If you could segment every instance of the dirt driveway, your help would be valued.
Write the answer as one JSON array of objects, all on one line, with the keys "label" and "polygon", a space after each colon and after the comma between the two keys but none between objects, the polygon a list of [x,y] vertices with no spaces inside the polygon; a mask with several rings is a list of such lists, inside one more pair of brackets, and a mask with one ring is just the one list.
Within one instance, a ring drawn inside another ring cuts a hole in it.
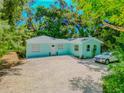
[{"label": "dirt driveway", "polygon": [[106,65],[95,63],[91,61],[93,60],[79,60],[75,58],[68,56],[60,56],[56,57],[41,58],[35,59],[28,59],[28,62],[25,64],[15,67],[10,70],[4,70],[0,72],[3,76],[1,77],[0,86],[0,93],[102,93],[101,81],[101,77],[103,76],[106,71]]}]

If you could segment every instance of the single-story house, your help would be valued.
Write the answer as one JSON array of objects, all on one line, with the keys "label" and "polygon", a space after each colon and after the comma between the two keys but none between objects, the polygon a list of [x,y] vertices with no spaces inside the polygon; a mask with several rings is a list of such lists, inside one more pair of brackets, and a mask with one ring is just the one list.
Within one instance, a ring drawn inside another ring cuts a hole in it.
[{"label": "single-story house", "polygon": [[31,39],[28,39],[26,42],[26,57],[28,58],[39,57],[43,57],[59,55],[69,55],[76,56],[80,58],[90,58],[101,53],[101,47],[103,43],[103,42],[93,37],[88,37],[72,39],[68,40],[70,39],[59,39],[47,36],[38,36],[40,37],[35,37]]}]

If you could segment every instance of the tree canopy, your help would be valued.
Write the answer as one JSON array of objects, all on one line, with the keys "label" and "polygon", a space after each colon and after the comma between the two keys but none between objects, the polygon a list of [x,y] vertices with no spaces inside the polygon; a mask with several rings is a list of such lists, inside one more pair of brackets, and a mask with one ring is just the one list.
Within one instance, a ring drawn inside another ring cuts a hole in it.
[{"label": "tree canopy", "polygon": [[108,48],[106,49],[113,51],[120,52],[115,55],[118,56],[121,63],[112,65],[110,65],[111,73],[105,77],[104,76],[103,88],[104,92],[107,93],[123,93],[124,89],[123,87],[124,85],[123,81],[124,73],[123,74],[124,70],[124,26],[124,0],[72,0],[77,3],[77,5],[78,9],[82,9],[83,10],[83,14],[82,17],[85,22],[85,23],[88,27],[93,29],[94,27],[95,36],[99,37],[100,38],[104,41],[104,43]]},{"label": "tree canopy", "polygon": [[[103,38],[101,39],[105,42],[106,46],[107,46],[113,49],[116,45],[120,45],[120,41],[119,43],[118,40],[114,37],[118,37],[122,36],[124,30],[124,26],[123,28],[124,22],[124,14],[123,10],[124,8],[123,4],[124,6],[124,1],[122,0],[73,0],[73,1],[78,4],[77,5],[78,9],[81,9],[83,12],[82,18],[84,22],[87,26],[88,29],[90,29],[90,33],[93,29],[94,30],[92,34],[94,36],[98,36],[96,37]],[[123,49],[123,44],[121,41],[121,46]],[[124,37],[120,37],[122,38]]]},{"label": "tree canopy", "polygon": [[[68,6],[66,2],[63,0],[59,0],[54,2],[54,5],[50,5],[52,6],[50,8],[46,8],[42,6],[40,6],[36,9],[36,13],[34,14],[32,14],[32,10],[27,9],[29,10],[27,12],[29,16],[29,17],[27,21],[26,27],[28,27],[28,29],[32,30],[32,29],[36,31],[39,34],[37,35],[41,35],[43,34],[48,35],[54,37],[64,38],[73,37],[77,37],[86,35],[86,34],[83,30],[84,25],[82,19],[81,20],[81,15],[78,14],[77,11],[73,11],[73,7],[72,5]],[[56,4],[60,6],[58,7],[56,7]],[[77,33],[78,32],[80,33]]]},{"label": "tree canopy", "polygon": [[[78,9],[82,9],[84,13],[84,16],[82,16],[86,19],[86,23],[89,25],[93,25],[94,23],[94,26],[97,20],[99,21],[106,27],[112,28],[112,29],[124,32],[124,26],[123,28],[124,22],[124,1],[122,0],[72,0],[75,1],[77,4],[78,2]],[[89,22],[92,21],[92,23]]]},{"label": "tree canopy", "polygon": [[0,10],[2,14],[1,13],[1,17],[3,20],[7,20],[9,25],[11,26],[11,30],[15,28],[16,22],[20,20],[22,13],[22,12],[24,5],[27,1],[28,0],[3,0],[2,2],[2,6],[1,10]]}]

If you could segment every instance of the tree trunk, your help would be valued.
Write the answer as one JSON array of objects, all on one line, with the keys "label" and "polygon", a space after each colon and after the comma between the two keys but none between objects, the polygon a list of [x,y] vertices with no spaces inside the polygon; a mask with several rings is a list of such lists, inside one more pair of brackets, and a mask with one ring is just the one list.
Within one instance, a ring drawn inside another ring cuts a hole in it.
[{"label": "tree trunk", "polygon": [[122,32],[124,32],[124,27],[121,27],[109,24],[110,23],[103,22],[103,26],[104,25],[103,27],[109,27],[109,28]]}]

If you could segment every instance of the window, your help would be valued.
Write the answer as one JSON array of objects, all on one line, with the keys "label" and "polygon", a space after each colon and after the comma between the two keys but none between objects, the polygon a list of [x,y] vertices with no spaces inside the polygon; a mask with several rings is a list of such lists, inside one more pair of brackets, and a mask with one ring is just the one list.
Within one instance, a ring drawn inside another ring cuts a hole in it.
[{"label": "window", "polygon": [[79,46],[77,45],[75,45],[74,48],[75,51],[79,51]]},{"label": "window", "polygon": [[87,45],[87,51],[90,51],[90,45]]},{"label": "window", "polygon": [[63,44],[58,44],[58,49],[63,49],[64,48]]},{"label": "window", "polygon": [[32,52],[40,52],[40,45],[38,44],[32,44]]},{"label": "window", "polygon": [[55,47],[55,45],[52,45],[52,47]]}]

